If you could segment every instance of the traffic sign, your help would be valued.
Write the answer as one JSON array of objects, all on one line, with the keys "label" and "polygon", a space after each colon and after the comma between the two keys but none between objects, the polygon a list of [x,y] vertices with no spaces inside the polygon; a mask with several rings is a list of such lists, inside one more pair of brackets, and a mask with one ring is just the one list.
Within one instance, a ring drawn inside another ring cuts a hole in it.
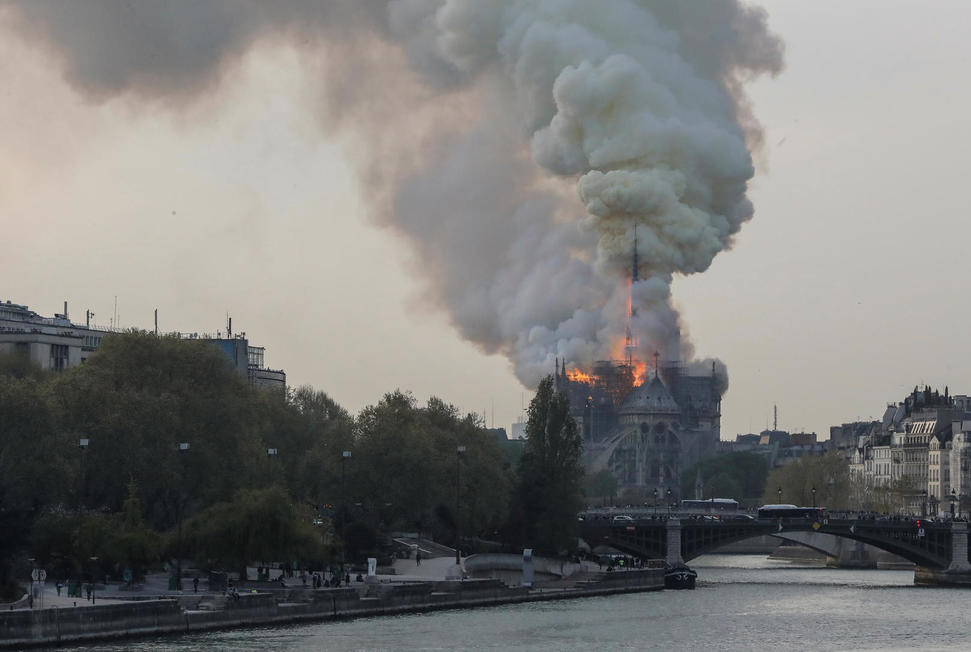
[{"label": "traffic sign", "polygon": [[46,580],[46,570],[42,569],[33,569],[31,575],[32,581],[40,581],[42,582]]}]

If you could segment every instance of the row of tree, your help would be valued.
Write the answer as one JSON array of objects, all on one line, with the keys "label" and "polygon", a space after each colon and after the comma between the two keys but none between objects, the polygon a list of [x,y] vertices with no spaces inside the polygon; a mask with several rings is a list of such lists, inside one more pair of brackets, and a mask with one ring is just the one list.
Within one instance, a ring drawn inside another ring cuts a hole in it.
[{"label": "row of tree", "polygon": [[395,390],[354,417],[323,393],[304,387],[284,395],[252,389],[216,348],[204,342],[134,332],[109,336],[85,364],[57,374],[41,372],[19,356],[0,357],[0,530],[0,584],[9,591],[26,575],[28,558],[66,574],[119,574],[126,568],[142,569],[183,556],[208,565],[235,568],[250,561],[294,559],[327,561],[342,544],[341,535],[346,534],[348,554],[374,554],[383,534],[396,530],[416,531],[450,543],[459,531],[471,540],[490,540],[555,552],[570,548],[581,500],[580,441],[564,397],[553,394],[551,381],[544,381],[529,411],[528,442],[520,464],[514,467],[481,421],[434,397],[420,406],[410,394]]}]

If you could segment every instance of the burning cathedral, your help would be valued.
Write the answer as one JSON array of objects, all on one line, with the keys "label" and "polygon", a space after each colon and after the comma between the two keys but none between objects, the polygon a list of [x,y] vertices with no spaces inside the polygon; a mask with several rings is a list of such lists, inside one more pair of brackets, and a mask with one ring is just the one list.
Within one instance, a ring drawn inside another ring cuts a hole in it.
[{"label": "burning cathedral", "polygon": [[[636,312],[629,308],[624,360],[598,360],[589,372],[567,368],[566,360],[557,359],[554,380],[555,390],[568,395],[572,415],[577,422],[583,439],[583,461],[588,474],[608,469],[618,481],[620,489],[636,489],[648,494],[656,490],[658,496],[665,496],[670,488],[672,498],[679,498],[681,472],[694,464],[715,454],[720,434],[721,399],[723,389],[713,361],[709,373],[699,373],[681,362],[680,331],[676,330],[660,352],[654,352],[653,369],[634,357],[638,347],[631,325]],[[636,285],[638,267],[635,236],[632,283]]]},{"label": "burning cathedral", "polygon": [[554,375],[556,390],[569,395],[572,414],[583,433],[584,463],[588,474],[607,469],[616,477],[621,488],[636,488],[663,495],[669,488],[677,496],[682,471],[699,461],[714,455],[720,434],[721,398],[714,367],[709,375],[693,375],[675,356],[660,362],[641,379],[635,378],[636,366],[625,361],[598,361],[589,374],[567,369],[564,361]]}]

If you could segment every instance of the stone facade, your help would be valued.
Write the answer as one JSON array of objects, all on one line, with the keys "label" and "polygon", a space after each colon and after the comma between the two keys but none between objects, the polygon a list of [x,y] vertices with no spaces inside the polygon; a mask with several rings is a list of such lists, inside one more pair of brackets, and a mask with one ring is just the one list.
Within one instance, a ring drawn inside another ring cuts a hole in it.
[{"label": "stone facade", "polygon": [[[45,370],[60,371],[82,364],[97,350],[104,338],[123,330],[92,325],[86,315],[85,325],[75,324],[69,319],[66,302],[62,313],[49,318],[40,315],[26,306],[7,301],[0,303],[0,354],[25,354],[30,361]],[[251,386],[285,392],[286,378],[284,371],[268,369],[263,364],[264,348],[251,346],[245,336],[225,337],[175,333],[186,339],[200,339],[210,342],[220,350],[235,369],[245,376]]]},{"label": "stone facade", "polygon": [[[589,380],[572,380],[564,369],[556,373],[556,389],[570,396],[572,413],[584,435],[584,463],[590,474],[605,469],[612,472],[622,489],[638,489],[645,496],[657,490],[658,495],[673,500],[680,499],[679,485],[682,471],[700,461],[716,454],[720,433],[720,397],[714,375],[689,375],[678,362],[668,362],[637,387],[621,364],[599,363],[595,370],[601,371]],[[597,379],[619,378],[615,385]]]},{"label": "stone facade", "polygon": [[[971,422],[967,410],[971,405],[967,396],[950,396],[946,387],[943,393],[928,388],[915,389],[901,402],[887,407],[881,420],[869,428],[856,428],[857,441],[850,455],[850,470],[867,488],[891,488],[898,492],[902,510],[916,514],[939,514],[948,512],[953,490],[955,502],[965,496],[965,502],[971,502],[971,432]],[[844,436],[840,452],[846,454]],[[838,428],[842,432],[850,423]]]}]

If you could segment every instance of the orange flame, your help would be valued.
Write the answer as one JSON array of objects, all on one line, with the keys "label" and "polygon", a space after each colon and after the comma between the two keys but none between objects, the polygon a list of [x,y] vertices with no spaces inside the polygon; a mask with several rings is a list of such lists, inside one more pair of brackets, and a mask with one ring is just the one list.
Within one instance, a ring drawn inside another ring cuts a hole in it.
[{"label": "orange flame", "polygon": [[582,372],[576,369],[571,369],[567,371],[567,376],[569,380],[576,382],[591,383],[593,380],[593,376],[590,374]]}]

